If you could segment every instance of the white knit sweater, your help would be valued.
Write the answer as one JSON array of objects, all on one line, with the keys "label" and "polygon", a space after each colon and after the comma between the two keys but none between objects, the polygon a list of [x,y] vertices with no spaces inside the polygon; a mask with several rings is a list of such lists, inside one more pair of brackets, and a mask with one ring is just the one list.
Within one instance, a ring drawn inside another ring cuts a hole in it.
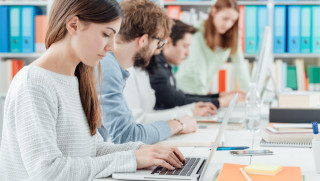
[{"label": "white knit sweater", "polygon": [[55,73],[36,66],[29,66],[23,68],[16,76],[13,81],[8,92],[5,104],[3,131],[0,154],[0,180],[82,180],[90,180],[108,176],[115,172],[135,172],[137,167],[135,155],[133,150],[138,149],[142,143],[130,143],[119,145],[103,142],[102,137],[98,134],[91,136],[88,124],[81,103],[79,92],[78,79],[73,76],[67,76]]}]

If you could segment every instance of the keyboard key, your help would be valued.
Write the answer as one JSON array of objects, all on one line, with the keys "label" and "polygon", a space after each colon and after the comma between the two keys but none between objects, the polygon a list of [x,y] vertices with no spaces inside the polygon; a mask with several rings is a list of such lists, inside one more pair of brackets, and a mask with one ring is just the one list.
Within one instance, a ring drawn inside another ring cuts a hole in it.
[{"label": "keyboard key", "polygon": [[158,167],[156,168],[155,168],[151,174],[160,173],[160,171],[164,168],[162,167]]},{"label": "keyboard key", "polygon": [[160,173],[160,175],[165,175],[168,170],[167,168],[163,168]]}]

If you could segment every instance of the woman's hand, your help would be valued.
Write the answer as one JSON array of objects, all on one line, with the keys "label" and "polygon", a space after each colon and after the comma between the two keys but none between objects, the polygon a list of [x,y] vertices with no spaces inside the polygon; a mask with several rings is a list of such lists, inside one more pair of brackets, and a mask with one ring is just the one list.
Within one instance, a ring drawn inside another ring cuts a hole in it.
[{"label": "woman's hand", "polygon": [[217,110],[216,106],[215,106],[210,102],[202,103],[204,102],[198,102],[195,104],[195,108],[192,110],[193,114],[193,115],[198,116],[204,116],[215,115],[217,114]]},{"label": "woman's hand", "polygon": [[176,168],[181,168],[181,167],[185,161],[185,159],[183,155],[176,147],[172,147],[156,145],[142,145],[139,149],[135,151],[135,154],[137,162],[137,169],[140,169],[152,166],[160,166],[166,168],[170,170],[174,170]]}]

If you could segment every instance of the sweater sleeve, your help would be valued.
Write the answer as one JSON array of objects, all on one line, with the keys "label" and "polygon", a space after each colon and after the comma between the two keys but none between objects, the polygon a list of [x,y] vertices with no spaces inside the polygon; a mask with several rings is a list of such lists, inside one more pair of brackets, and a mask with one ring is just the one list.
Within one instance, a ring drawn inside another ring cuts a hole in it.
[{"label": "sweater sleeve", "polygon": [[209,93],[208,92],[207,86],[211,83],[207,81],[207,66],[206,61],[211,57],[206,57],[206,55],[204,51],[206,44],[201,36],[203,36],[201,32],[197,32],[193,37],[192,39],[192,43],[190,47],[190,53],[186,60],[180,65],[178,71],[176,75],[177,81],[177,85],[183,92],[191,94],[205,95]]},{"label": "sweater sleeve", "polygon": [[243,53],[241,47],[241,39],[239,39],[238,44],[238,48],[236,54],[233,56],[232,57],[233,63],[235,68],[235,72],[237,76],[237,80],[239,81],[239,86],[241,90],[246,92],[248,90],[249,86],[250,78],[249,71],[248,67],[245,62]]},{"label": "sweater sleeve", "polygon": [[[134,151],[121,151],[120,148],[116,150],[122,152],[114,152],[111,154],[95,157],[71,157],[62,153],[58,146],[57,141],[56,122],[57,124],[58,108],[57,99],[52,92],[42,85],[28,84],[25,83],[20,85],[17,89],[14,110],[17,138],[23,163],[29,176],[30,180],[91,180],[95,178],[107,177],[108,176],[115,172],[135,172],[137,166]],[[127,146],[132,148],[135,146]],[[97,148],[100,150],[101,146]]]},{"label": "sweater sleeve", "polygon": [[118,150],[125,151],[136,150],[140,148],[143,144],[142,142],[130,142],[123,144],[116,144],[109,142],[104,142],[102,136],[98,133],[96,134],[97,144],[97,149],[96,154],[97,156],[101,156],[114,153],[120,151]]},{"label": "sweater sleeve", "polygon": [[[174,118],[179,118],[183,116],[188,115],[193,116],[192,109],[194,108],[194,104],[190,104],[183,106],[170,109],[162,110],[153,110],[155,103],[155,95],[150,85],[149,79],[146,79],[145,75],[141,74],[137,74],[134,70],[130,69],[130,76],[128,77],[126,85],[123,92],[129,107],[135,119],[136,123],[148,124],[156,122],[160,120],[164,120],[165,121],[170,120]],[[143,105],[150,107],[150,109],[146,110],[144,109]],[[142,96],[148,96],[148,99],[143,99]],[[144,86],[138,86],[142,84]]]},{"label": "sweater sleeve", "polygon": [[[106,130],[111,137],[113,142],[118,144],[123,143],[134,141],[141,141],[147,144],[152,144],[160,141],[166,139],[171,136],[171,129],[166,121],[158,121],[151,124],[137,124],[134,119],[133,115],[128,106],[122,91],[123,91],[123,76],[122,78],[120,67],[116,65],[116,60],[105,59],[101,61],[102,68],[102,72],[103,84],[100,100],[100,104],[102,108],[103,124],[102,129],[106,129]],[[98,87],[98,95],[100,90]],[[105,140],[109,138],[104,138]]]}]

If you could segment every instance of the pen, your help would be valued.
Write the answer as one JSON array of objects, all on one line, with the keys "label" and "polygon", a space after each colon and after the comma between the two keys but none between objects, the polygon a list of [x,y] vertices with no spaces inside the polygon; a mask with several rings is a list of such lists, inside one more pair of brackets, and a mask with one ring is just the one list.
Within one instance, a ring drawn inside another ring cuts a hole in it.
[{"label": "pen", "polygon": [[[249,148],[250,147],[242,146],[238,146],[236,147],[218,147],[217,150],[244,150]],[[211,148],[210,149],[211,151]]]}]

